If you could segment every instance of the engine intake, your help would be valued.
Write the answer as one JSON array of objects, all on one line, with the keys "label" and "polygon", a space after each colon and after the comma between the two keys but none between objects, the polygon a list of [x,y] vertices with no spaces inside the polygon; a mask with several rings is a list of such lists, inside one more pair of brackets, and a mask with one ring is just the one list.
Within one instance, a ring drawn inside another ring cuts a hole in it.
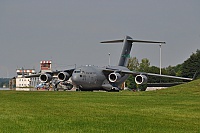
[{"label": "engine intake", "polygon": [[39,80],[44,83],[47,83],[51,81],[52,80],[52,76],[49,74],[42,74],[39,76]]},{"label": "engine intake", "polygon": [[67,81],[70,77],[69,73],[65,72],[60,72],[58,75],[58,79],[61,81]]},{"label": "engine intake", "polygon": [[122,76],[118,73],[110,73],[108,79],[109,77],[109,81],[112,82],[117,82],[121,77]]},{"label": "engine intake", "polygon": [[135,82],[138,84],[143,84],[147,83],[147,79],[148,80],[146,76],[144,75],[137,75],[135,78]]}]

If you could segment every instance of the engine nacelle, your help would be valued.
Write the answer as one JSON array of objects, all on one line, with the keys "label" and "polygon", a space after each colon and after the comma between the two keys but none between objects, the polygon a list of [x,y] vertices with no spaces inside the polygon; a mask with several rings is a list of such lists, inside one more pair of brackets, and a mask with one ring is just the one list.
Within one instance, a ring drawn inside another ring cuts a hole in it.
[{"label": "engine nacelle", "polygon": [[112,82],[117,82],[121,77],[122,76],[118,73],[110,73],[108,79],[109,77],[109,81]]},{"label": "engine nacelle", "polygon": [[51,75],[46,73],[47,74],[42,74],[39,76],[39,80],[44,83],[47,83],[51,81],[52,80],[52,76]]},{"label": "engine nacelle", "polygon": [[144,75],[137,75],[135,78],[135,82],[138,84],[143,84],[147,83],[148,78]]},{"label": "engine nacelle", "polygon": [[58,75],[58,79],[61,81],[67,81],[70,77],[69,73],[65,72],[60,72]]}]

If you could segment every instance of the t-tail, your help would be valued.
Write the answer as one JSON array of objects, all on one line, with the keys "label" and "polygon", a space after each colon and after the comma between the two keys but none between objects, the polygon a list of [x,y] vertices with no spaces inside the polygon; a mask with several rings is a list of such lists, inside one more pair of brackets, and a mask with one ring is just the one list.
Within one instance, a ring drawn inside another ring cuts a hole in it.
[{"label": "t-tail", "polygon": [[165,42],[151,41],[135,40],[134,40],[129,36],[124,36],[126,37],[122,40],[118,40],[106,41],[100,42],[103,43],[116,43],[123,42],[123,46],[124,44],[123,48],[120,58],[118,65],[119,66],[123,66],[127,67],[128,63],[128,59],[130,58],[130,54],[133,42],[146,43],[156,43],[165,44]]}]

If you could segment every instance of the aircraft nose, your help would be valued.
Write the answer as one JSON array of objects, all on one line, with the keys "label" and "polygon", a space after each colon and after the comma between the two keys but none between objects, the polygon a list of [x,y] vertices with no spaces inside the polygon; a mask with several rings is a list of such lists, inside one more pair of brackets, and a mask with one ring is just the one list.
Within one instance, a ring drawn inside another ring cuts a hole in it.
[{"label": "aircraft nose", "polygon": [[76,83],[79,79],[79,75],[72,75],[71,79],[72,81],[72,82]]}]

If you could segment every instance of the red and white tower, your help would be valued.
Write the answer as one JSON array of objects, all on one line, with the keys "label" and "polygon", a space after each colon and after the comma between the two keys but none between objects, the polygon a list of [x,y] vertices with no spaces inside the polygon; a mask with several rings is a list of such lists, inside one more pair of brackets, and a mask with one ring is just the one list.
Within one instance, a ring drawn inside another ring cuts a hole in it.
[{"label": "red and white tower", "polygon": [[51,72],[52,70],[52,61],[50,60],[48,61],[41,61],[40,64],[40,68],[41,72]]}]

